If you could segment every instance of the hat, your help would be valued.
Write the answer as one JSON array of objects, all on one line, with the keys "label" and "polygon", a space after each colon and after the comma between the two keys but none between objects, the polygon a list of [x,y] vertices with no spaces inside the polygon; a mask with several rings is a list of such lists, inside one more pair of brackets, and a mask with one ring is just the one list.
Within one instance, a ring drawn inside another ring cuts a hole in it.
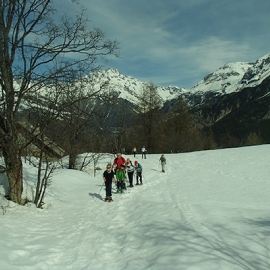
[{"label": "hat", "polygon": [[135,165],[138,164],[138,161],[135,161],[134,163]]}]

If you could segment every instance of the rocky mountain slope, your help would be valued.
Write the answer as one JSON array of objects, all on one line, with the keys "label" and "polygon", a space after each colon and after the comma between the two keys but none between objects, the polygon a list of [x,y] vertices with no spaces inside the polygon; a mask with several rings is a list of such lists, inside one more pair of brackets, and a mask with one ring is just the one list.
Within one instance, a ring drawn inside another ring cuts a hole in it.
[{"label": "rocky mountain slope", "polygon": [[[190,89],[181,88],[176,86],[161,87],[157,87],[158,92],[163,101],[166,113],[168,106],[172,109],[176,100],[180,96],[186,101],[197,124],[201,128],[211,127],[217,137],[226,134],[239,137],[247,136],[248,133],[253,132],[260,134],[266,140],[270,133],[270,111],[269,107],[270,101],[270,53],[258,59],[255,63],[248,63],[236,62],[227,64],[215,71],[205,76],[203,79]],[[146,83],[129,76],[125,76],[115,69],[110,69],[98,72],[92,75],[97,83],[104,80],[108,80],[111,87],[119,93],[119,97],[133,104],[138,103],[138,97]]]},{"label": "rocky mountain slope", "polygon": [[[191,96],[193,100],[189,101],[191,105],[191,110],[197,123],[202,127],[210,127],[219,140],[229,135],[237,138],[243,140],[251,133],[256,133],[261,138],[262,142],[269,142],[270,128],[270,54],[268,54],[259,59],[253,64],[249,63],[245,64],[230,64],[207,76],[199,83],[191,89]],[[233,67],[230,72],[222,72],[222,70],[228,70],[228,66]]]},{"label": "rocky mountain slope", "polygon": [[[97,85],[97,86],[107,81],[109,85],[107,87],[119,93],[119,97],[128,101],[138,105],[139,97],[141,95],[143,88],[151,82],[143,82],[135,78],[130,76],[126,76],[122,74],[116,69],[106,69],[108,70],[103,70],[90,74],[92,84]],[[178,97],[178,95],[186,91],[186,89],[175,86],[162,87],[158,86],[157,89],[158,93],[163,101],[164,102]]]}]

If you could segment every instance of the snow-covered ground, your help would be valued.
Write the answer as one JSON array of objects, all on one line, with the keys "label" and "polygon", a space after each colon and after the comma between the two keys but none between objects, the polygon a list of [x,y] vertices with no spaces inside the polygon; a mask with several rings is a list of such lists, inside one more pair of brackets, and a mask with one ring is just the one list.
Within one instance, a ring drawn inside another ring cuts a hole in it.
[{"label": "snow-covered ground", "polygon": [[[11,270],[72,269],[76,270],[121,269],[149,269],[153,270],[182,269],[228,270],[245,269],[270,269],[270,165],[270,145],[177,154],[164,154],[167,159],[166,172],[160,173],[159,159],[160,155],[150,155],[143,161],[139,155],[137,159],[144,167],[144,185],[131,188],[127,194],[113,194],[114,203],[103,202],[105,191],[101,189],[103,171],[99,171],[96,177],[80,171],[60,169],[55,173],[45,201],[48,206],[44,209],[37,209],[33,206],[2,207],[3,215],[0,216],[0,269]],[[25,168],[27,180],[31,181],[35,174],[29,166]],[[101,161],[99,165],[104,169],[110,158]]]}]

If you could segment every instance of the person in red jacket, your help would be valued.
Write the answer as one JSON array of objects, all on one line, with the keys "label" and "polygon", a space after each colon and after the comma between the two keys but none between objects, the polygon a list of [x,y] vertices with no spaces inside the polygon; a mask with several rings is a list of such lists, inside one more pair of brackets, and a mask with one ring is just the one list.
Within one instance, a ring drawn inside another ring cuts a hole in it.
[{"label": "person in red jacket", "polygon": [[122,154],[118,152],[117,155],[117,157],[115,158],[113,163],[115,170],[120,170],[122,164],[125,164],[126,160],[120,155]]}]

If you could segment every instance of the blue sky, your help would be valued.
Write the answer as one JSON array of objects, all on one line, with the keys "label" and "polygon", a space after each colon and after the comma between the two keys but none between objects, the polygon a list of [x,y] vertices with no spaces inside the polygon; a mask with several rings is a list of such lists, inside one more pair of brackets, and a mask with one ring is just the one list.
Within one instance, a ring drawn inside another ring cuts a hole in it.
[{"label": "blue sky", "polygon": [[[110,57],[103,68],[114,68],[124,75],[131,76],[143,81],[152,82],[156,85],[166,86],[173,85],[186,88],[192,87],[207,74],[230,62],[253,62],[264,55],[270,52],[270,36],[269,32],[270,20],[270,0],[78,0],[79,3],[87,9],[86,13],[92,21],[90,26],[100,28],[109,39],[116,40],[120,43],[120,58]],[[72,9],[68,4],[63,7],[70,13]]]}]

